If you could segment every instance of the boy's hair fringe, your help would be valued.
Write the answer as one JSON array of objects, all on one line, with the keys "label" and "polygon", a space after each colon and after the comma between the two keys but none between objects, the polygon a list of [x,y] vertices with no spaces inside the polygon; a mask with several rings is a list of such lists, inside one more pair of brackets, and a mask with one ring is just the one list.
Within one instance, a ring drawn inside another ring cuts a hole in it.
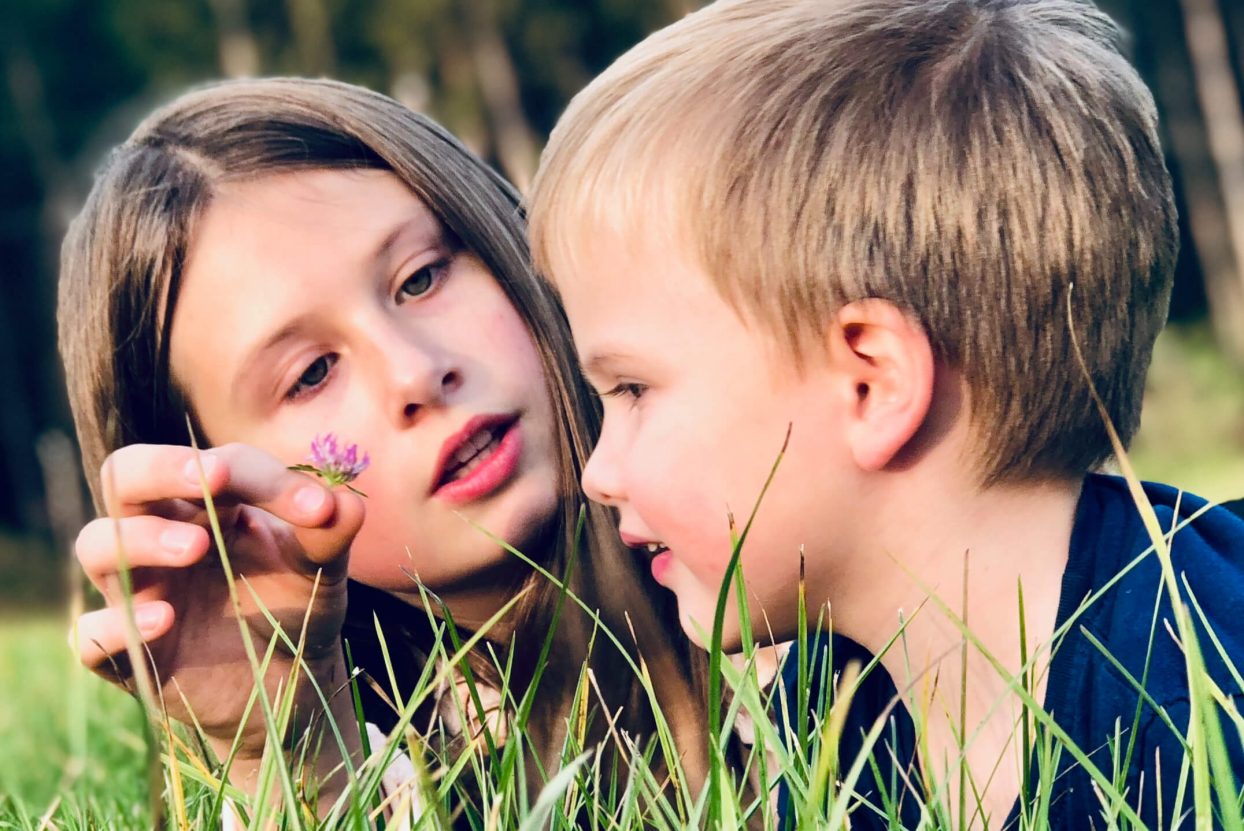
[{"label": "boy's hair fringe", "polygon": [[643,41],[575,97],[550,139],[531,196],[533,253],[538,269],[555,281],[584,266],[589,235],[604,230],[634,239],[682,246],[742,317],[764,326],[799,363],[824,344],[824,328],[839,305],[866,297],[886,299],[920,321],[938,361],[962,371],[968,390],[983,484],[1078,477],[1111,456],[1110,442],[1071,347],[1073,332],[1118,432],[1126,443],[1137,429],[1145,376],[1156,336],[1166,319],[1177,243],[1176,217],[1151,95],[1117,49],[1118,29],[1102,11],[1076,0],[746,0],[713,4]]}]

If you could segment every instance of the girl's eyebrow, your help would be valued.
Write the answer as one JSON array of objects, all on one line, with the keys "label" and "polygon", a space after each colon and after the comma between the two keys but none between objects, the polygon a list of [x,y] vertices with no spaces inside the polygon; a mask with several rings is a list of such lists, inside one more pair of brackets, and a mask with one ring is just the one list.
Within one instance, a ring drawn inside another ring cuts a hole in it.
[{"label": "girl's eyebrow", "polygon": [[238,365],[238,369],[233,376],[233,386],[236,395],[237,387],[247,383],[246,379],[255,378],[262,357],[268,352],[297,333],[302,324],[302,316],[288,322],[281,328],[249,350]]},{"label": "girl's eyebrow", "polygon": [[372,262],[387,259],[398,242],[408,233],[420,240],[427,239],[430,247],[441,244],[446,235],[444,225],[426,208],[414,216],[409,216],[397,223],[382,239],[372,255]]}]

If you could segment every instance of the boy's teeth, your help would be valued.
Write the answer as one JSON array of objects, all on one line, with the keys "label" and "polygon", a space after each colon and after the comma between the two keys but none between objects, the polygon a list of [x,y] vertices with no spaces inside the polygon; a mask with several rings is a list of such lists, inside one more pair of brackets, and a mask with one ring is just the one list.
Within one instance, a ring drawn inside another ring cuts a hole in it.
[{"label": "boy's teeth", "polygon": [[653,554],[659,553],[666,547],[658,543],[648,543],[646,546],[648,553]]}]

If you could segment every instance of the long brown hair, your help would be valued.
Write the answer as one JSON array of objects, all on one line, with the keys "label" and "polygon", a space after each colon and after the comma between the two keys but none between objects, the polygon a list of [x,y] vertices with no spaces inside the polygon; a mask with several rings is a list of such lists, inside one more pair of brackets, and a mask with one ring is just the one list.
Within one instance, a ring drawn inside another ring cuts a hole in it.
[{"label": "long brown hair", "polygon": [[[269,79],[222,83],[188,93],[150,115],[108,159],[63,245],[59,302],[60,347],[85,468],[97,503],[101,500],[98,472],[108,453],[131,443],[187,444],[186,398],[169,377],[170,325],[195,227],[219,183],[280,172],[332,168],[388,170],[400,178],[458,240],[488,267],[534,336],[556,415],[560,469],[560,507],[543,550],[526,553],[556,576],[566,572],[581,509],[587,513],[570,587],[626,643],[638,640],[631,657],[642,655],[652,673],[662,710],[678,734],[683,769],[695,778],[703,771],[702,700],[689,667],[703,658],[679,638],[673,643],[667,633],[679,631],[669,595],[647,584],[632,555],[621,547],[605,509],[583,503],[576,483],[599,428],[599,411],[575,369],[568,327],[558,303],[530,269],[523,212],[516,191],[437,123],[376,92],[329,80]],[[555,761],[579,670],[589,660],[613,710],[624,708],[618,726],[635,735],[651,734],[655,717],[640,684],[617,650],[607,644],[588,651],[593,622],[567,601],[549,666],[526,731],[542,761]],[[527,592],[513,619],[512,685],[518,698],[529,679],[560,594],[557,586],[533,571],[524,581]],[[351,636],[367,638],[373,612],[394,625],[385,638],[393,649],[393,630],[414,641],[427,634],[420,611],[383,601],[375,590],[353,592],[350,618],[364,621]],[[474,671],[491,678],[490,662],[476,654]]]}]

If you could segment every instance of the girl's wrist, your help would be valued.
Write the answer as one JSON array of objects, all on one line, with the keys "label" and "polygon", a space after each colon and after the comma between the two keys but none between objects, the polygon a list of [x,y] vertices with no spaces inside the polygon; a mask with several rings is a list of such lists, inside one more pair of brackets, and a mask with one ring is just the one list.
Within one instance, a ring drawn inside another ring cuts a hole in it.
[{"label": "girl's wrist", "polygon": [[[320,795],[319,804],[331,803],[349,782],[342,750],[349,755],[351,770],[363,761],[363,746],[354,708],[343,657],[337,657],[332,666],[315,672],[319,693],[309,690],[301,697],[313,699],[314,704],[305,708],[283,743],[281,764],[302,764],[300,773],[313,774]],[[255,793],[270,741],[261,723],[251,738],[223,737],[207,737],[208,743],[219,762],[229,762],[228,779],[232,785],[250,795]],[[323,699],[328,699],[328,710],[323,709]]]}]

